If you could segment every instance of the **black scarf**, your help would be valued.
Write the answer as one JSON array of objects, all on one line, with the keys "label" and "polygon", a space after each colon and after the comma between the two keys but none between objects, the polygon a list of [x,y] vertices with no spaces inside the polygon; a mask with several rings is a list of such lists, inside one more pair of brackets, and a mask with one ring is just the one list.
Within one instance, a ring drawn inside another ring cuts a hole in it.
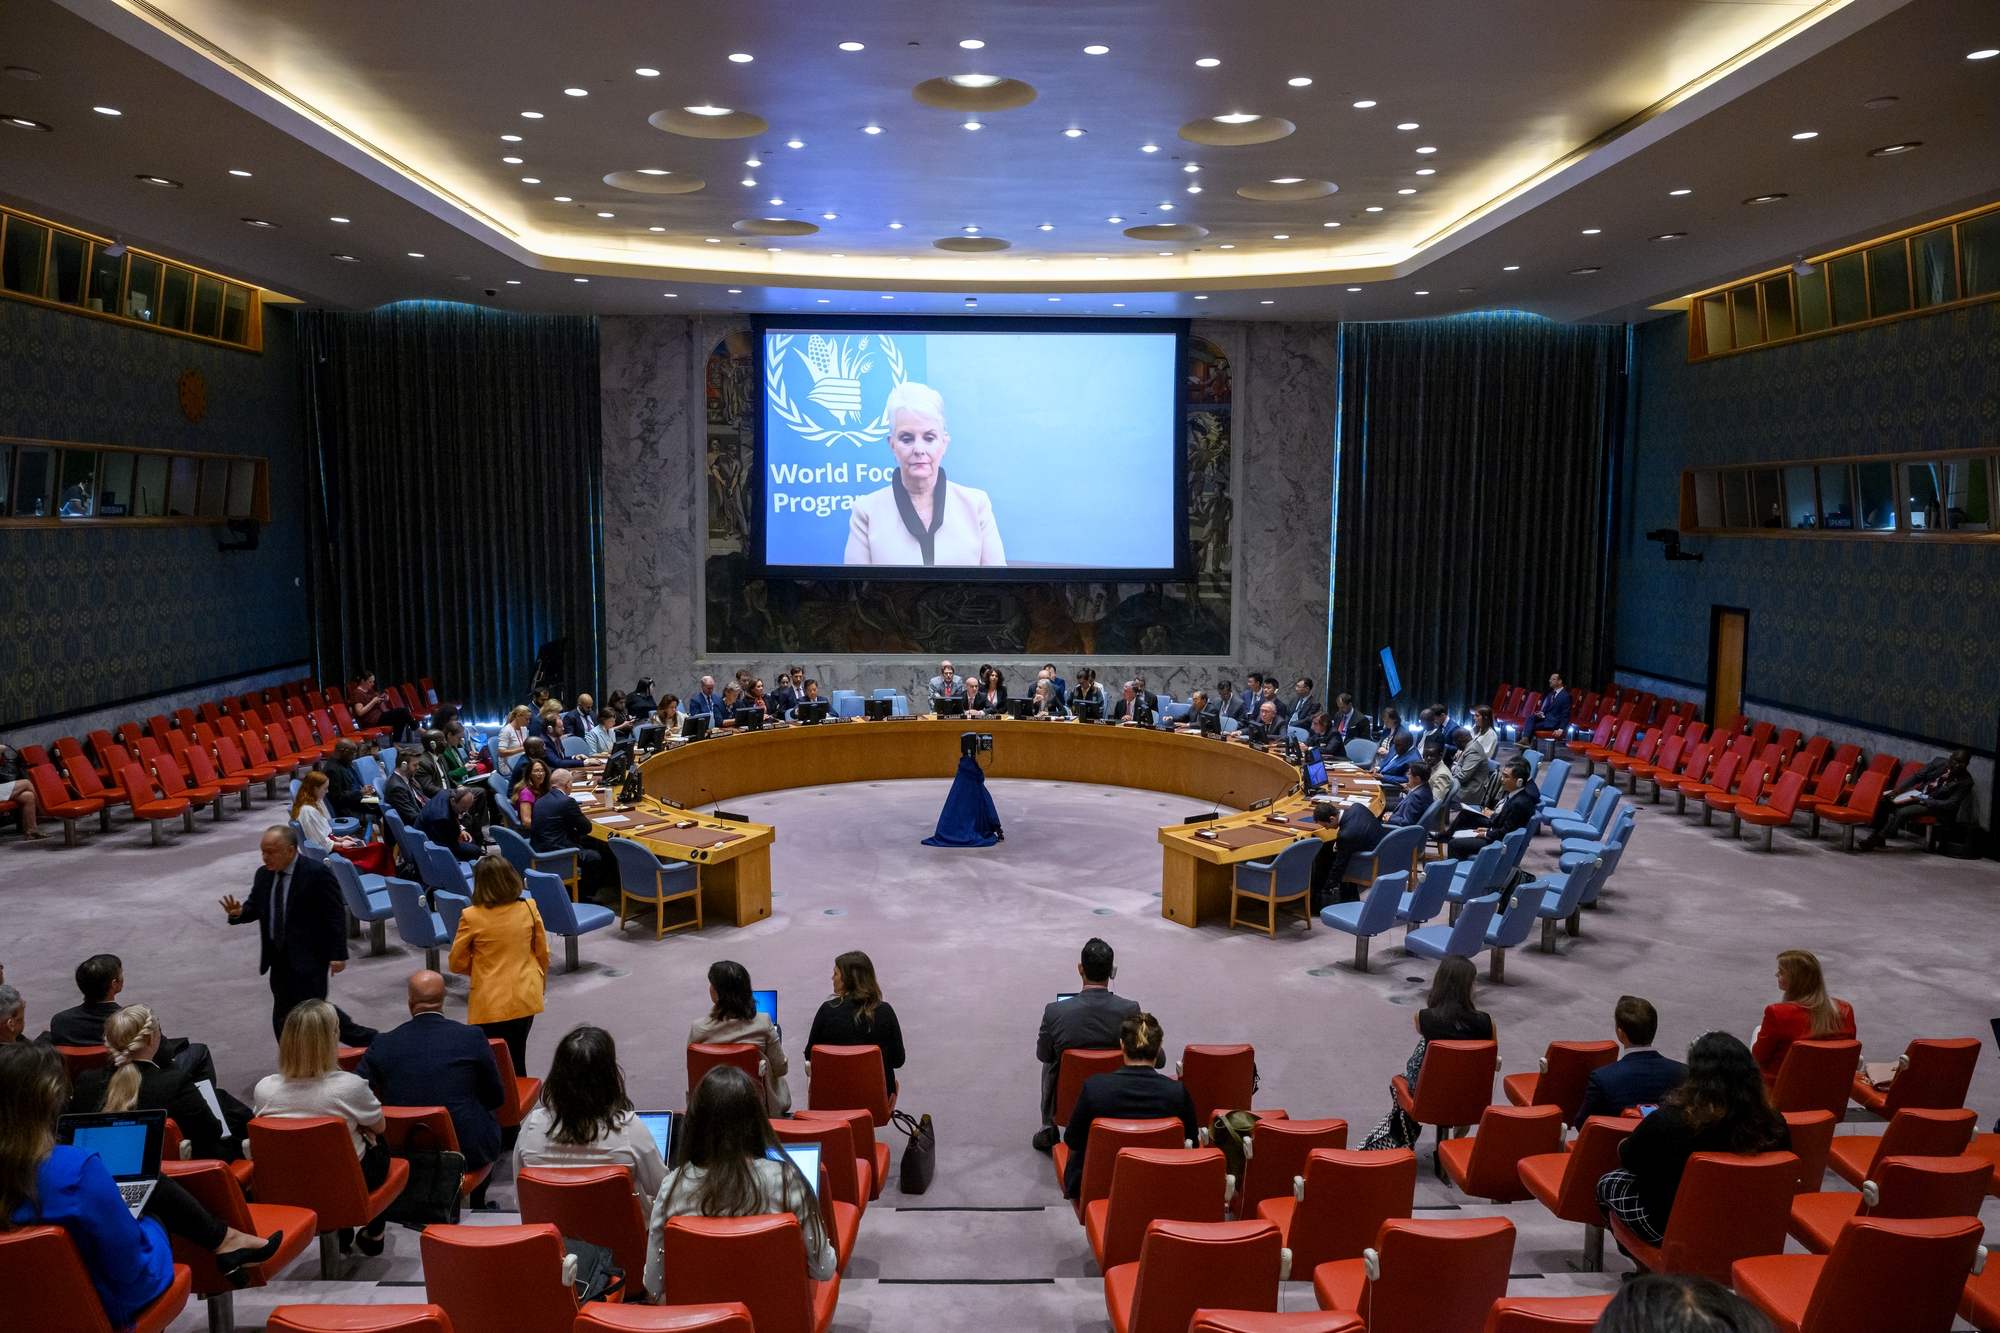
[{"label": "black scarf", "polygon": [[934,544],[936,535],[944,520],[947,480],[944,471],[939,467],[933,496],[931,522],[927,530],[918,518],[911,498],[904,485],[899,467],[894,475],[892,484],[899,513],[906,528],[920,545],[923,566],[934,566],[936,562]]}]

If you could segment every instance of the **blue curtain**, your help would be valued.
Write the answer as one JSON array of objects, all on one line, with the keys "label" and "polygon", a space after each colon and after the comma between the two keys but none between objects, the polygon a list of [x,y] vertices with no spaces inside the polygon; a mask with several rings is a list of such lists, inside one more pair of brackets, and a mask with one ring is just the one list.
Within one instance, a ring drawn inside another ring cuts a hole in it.
[{"label": "blue curtain", "polygon": [[465,305],[411,301],[360,314],[310,312],[301,321],[300,353],[311,507],[309,526],[319,675],[330,680],[373,669],[388,683],[430,676],[442,692],[487,719],[526,699],[538,646],[566,641],[557,692],[567,701],[602,681],[601,467],[598,332],[593,318],[513,315]]},{"label": "blue curtain", "polygon": [[1623,420],[1628,334],[1624,325],[1563,325],[1517,313],[1410,322],[1344,324],[1329,690],[1351,689],[1364,709],[1388,703],[1379,649],[1393,647],[1405,691],[1395,701],[1408,722],[1423,705],[1442,701],[1458,716],[1473,703],[1488,702],[1501,681],[1541,689],[1552,671],[1561,671],[1575,688],[1596,688],[1609,669],[1607,536],[1615,454]]}]

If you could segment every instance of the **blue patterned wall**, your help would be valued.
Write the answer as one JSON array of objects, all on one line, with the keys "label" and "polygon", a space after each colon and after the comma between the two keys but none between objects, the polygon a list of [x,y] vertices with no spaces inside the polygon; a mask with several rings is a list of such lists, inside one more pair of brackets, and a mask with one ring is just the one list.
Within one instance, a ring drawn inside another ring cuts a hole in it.
[{"label": "blue patterned wall", "polygon": [[1679,475],[1683,467],[1942,449],[2000,448],[2000,306],[1985,304],[1690,365],[1684,315],[1640,325],[1635,429],[1627,447],[1617,566],[1616,662],[1628,670],[1700,683],[1706,677],[1710,605],[1748,607],[1745,693],[1753,698],[1935,740],[1991,748],[2000,700],[2000,543],[1697,537],[1685,545],[1706,555],[1705,563],[1666,563],[1644,532],[1677,524]]},{"label": "blue patterned wall", "polygon": [[[0,726],[306,659],[310,642],[303,559],[302,468],[293,326],[289,312],[266,310],[262,355],[133,328],[14,300],[0,300],[0,435],[258,455],[269,457],[273,519],[255,552],[220,554],[215,527],[0,529]],[[176,394],[179,376],[196,367],[206,380],[208,412],[198,425],[183,417]]]}]

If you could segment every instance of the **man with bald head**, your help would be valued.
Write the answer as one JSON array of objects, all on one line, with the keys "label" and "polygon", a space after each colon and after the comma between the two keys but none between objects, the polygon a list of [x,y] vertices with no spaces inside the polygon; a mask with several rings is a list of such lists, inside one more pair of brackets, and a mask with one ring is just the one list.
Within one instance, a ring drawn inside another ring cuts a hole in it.
[{"label": "man with bald head", "polygon": [[[376,1037],[355,1072],[370,1083],[384,1106],[443,1106],[449,1112],[468,1173],[497,1160],[501,1152],[501,1131],[494,1113],[505,1099],[494,1055],[484,1032],[445,1016],[446,990],[442,975],[425,969],[410,976],[408,987],[409,1021]],[[484,1184],[471,1198],[474,1208],[484,1207]]]},{"label": "man with bald head", "polygon": [[540,854],[576,851],[581,892],[588,898],[604,888],[616,889],[615,867],[602,845],[593,841],[594,826],[570,793],[574,781],[571,773],[560,769],[552,775],[548,791],[534,802],[529,841],[533,851]]}]

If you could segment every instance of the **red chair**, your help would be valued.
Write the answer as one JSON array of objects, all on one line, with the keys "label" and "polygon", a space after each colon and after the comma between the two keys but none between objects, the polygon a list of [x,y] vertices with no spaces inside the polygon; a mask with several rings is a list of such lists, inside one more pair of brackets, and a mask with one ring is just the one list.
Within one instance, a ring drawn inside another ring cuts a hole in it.
[{"label": "red chair", "polygon": [[566,1238],[583,1240],[613,1250],[615,1264],[626,1272],[628,1283],[637,1286],[646,1264],[647,1231],[651,1202],[637,1197],[629,1170],[620,1164],[560,1168],[542,1167],[522,1168],[517,1179],[518,1206],[522,1224],[552,1224]]},{"label": "red chair", "polygon": [[129,722],[116,725],[115,731],[119,740],[134,757],[140,753],[140,744],[143,734],[139,726]]},{"label": "red chair", "polygon": [[[1392,1077],[1391,1086],[1396,1105],[1420,1125],[1435,1125],[1440,1146],[1453,1128],[1475,1125],[1491,1101],[1492,1079],[1498,1067],[1497,1043],[1492,1041],[1430,1041],[1415,1089],[1401,1073]],[[1434,1165],[1437,1176],[1443,1177],[1441,1160]]]},{"label": "red chair", "polygon": [[1116,1048],[1105,1050],[1088,1050],[1072,1048],[1062,1051],[1058,1071],[1053,1123],[1059,1128],[1066,1126],[1084,1080],[1101,1073],[1114,1072],[1123,1065],[1122,1051]]},{"label": "red chair", "polygon": [[1877,1164],[1879,1179],[1866,1180],[1860,1193],[1844,1191],[1801,1194],[1793,1200],[1789,1232],[1813,1253],[1829,1253],[1846,1223],[1858,1216],[1885,1218],[1927,1218],[1977,1216],[1995,1175],[1991,1161],[1964,1154],[1956,1157],[1892,1157]]},{"label": "red chair", "polygon": [[1943,1157],[1960,1155],[1971,1142],[1976,1131],[1976,1114],[1968,1108],[1953,1110],[1910,1109],[1897,1112],[1881,1136],[1853,1135],[1836,1137],[1832,1145],[1829,1164],[1833,1171],[1857,1190],[1865,1179],[1873,1178],[1877,1163],[1895,1156]]},{"label": "red chair", "polygon": [[361,727],[354,721],[345,703],[335,702],[331,706],[329,711],[341,733],[357,740],[378,740],[389,735],[393,728],[385,726]]},{"label": "red chair", "polygon": [[276,799],[276,781],[279,771],[278,766],[272,764],[252,765],[244,757],[244,752],[235,739],[223,735],[217,739],[217,754],[223,772],[229,776],[247,779],[251,783],[264,783],[267,799]]},{"label": "red chair", "polygon": [[1267,1199],[1291,1198],[1295,1178],[1304,1176],[1309,1155],[1316,1150],[1346,1150],[1349,1124],[1341,1119],[1300,1120],[1268,1119],[1259,1121],[1251,1136],[1251,1150],[1243,1168],[1243,1177],[1232,1209],[1238,1218],[1259,1216],[1259,1205]]},{"label": "red chair", "polygon": [[1175,1070],[1194,1102],[1197,1126],[1207,1126],[1217,1112],[1250,1109],[1256,1075],[1254,1047],[1248,1044],[1233,1045],[1187,1045]]},{"label": "red chair", "polygon": [[188,800],[177,797],[163,797],[158,795],[152,782],[137,762],[128,762],[122,768],[122,778],[134,818],[150,821],[153,846],[160,846],[163,821],[178,815],[183,821],[187,832],[193,832],[192,807]]},{"label": "red chair", "polygon": [[1517,1164],[1521,1184],[1560,1220],[1580,1223],[1585,1227],[1584,1264],[1585,1271],[1603,1271],[1603,1238],[1606,1219],[1596,1200],[1596,1184],[1604,1174],[1620,1168],[1619,1146],[1640,1122],[1626,1117],[1595,1116],[1587,1118],[1575,1141],[1564,1151],[1524,1158]]},{"label": "red chair", "polygon": [[59,820],[63,823],[65,845],[73,847],[77,844],[76,827],[79,819],[92,814],[99,815],[101,831],[109,832],[110,824],[107,803],[101,799],[80,799],[71,796],[53,765],[44,763],[29,767],[30,780],[35,794],[39,817]]},{"label": "red chair", "polygon": [[1226,1162],[1219,1148],[1122,1149],[1116,1154],[1110,1191],[1106,1198],[1094,1200],[1085,1207],[1084,1229],[1101,1272],[1138,1261],[1147,1226],[1154,1221],[1221,1222],[1230,1191],[1226,1185]]},{"label": "red chair", "polygon": [[98,729],[90,732],[86,737],[92,762],[102,780],[108,784],[113,783],[115,770],[111,765],[111,751],[116,742],[108,729]]},{"label": "red chair", "polygon": [[1728,1280],[1731,1264],[1742,1258],[1783,1252],[1791,1200],[1797,1189],[1799,1160],[1791,1151],[1743,1155],[1702,1152],[1691,1155],[1681,1180],[1663,1239],[1657,1245],[1639,1238],[1615,1214],[1608,1219],[1612,1234],[1639,1265],[1654,1272],[1693,1272],[1724,1283]]},{"label": "red chair", "polygon": [[1550,1043],[1540,1062],[1539,1072],[1508,1075],[1502,1081],[1503,1092],[1513,1106],[1553,1105],[1566,1112],[1582,1105],[1589,1075],[1596,1069],[1617,1060],[1619,1047],[1615,1041],[1556,1041]]},{"label": "red chair", "polygon": [[[0,1288],[4,1286],[7,1328],[68,1333],[114,1333],[80,1255],[67,1230],[58,1226],[30,1226],[0,1233]],[[166,1290],[138,1312],[132,1324],[118,1333],[162,1333],[178,1318],[190,1298],[191,1272],[185,1265],[175,1264]]]},{"label": "red chair", "polygon": [[409,1178],[408,1162],[393,1158],[385,1183],[372,1191],[367,1188],[345,1121],[333,1116],[290,1119],[255,1118],[248,1124],[258,1201],[309,1210],[317,1215],[322,1279],[334,1280],[340,1265],[336,1234],[340,1229],[365,1227],[400,1195]]},{"label": "red chair", "polygon": [[[1608,751],[1609,744],[1616,722],[1612,716],[1600,716],[1594,726],[1591,738],[1587,741],[1572,741],[1567,743],[1566,750],[1584,760],[1586,777],[1592,772],[1595,760]],[[1500,712],[1496,706],[1496,721]]]},{"label": "red chair", "polygon": [[1976,1156],[1993,1164],[1995,1168],[1995,1179],[1990,1191],[2000,1197],[2000,1133],[1984,1133],[1975,1135],[1972,1144],[1965,1150],[1966,1154]]},{"label": "red chair", "polygon": [[1855,1040],[1815,1039],[1795,1042],[1787,1051],[1772,1091],[1772,1102],[1779,1111],[1826,1110],[1838,1120],[1843,1120],[1862,1046]]},{"label": "red chair", "polygon": [[1731,833],[1740,833],[1740,825],[1747,823],[1762,830],[1762,851],[1771,852],[1774,830],[1779,827],[1789,827],[1795,815],[1797,801],[1805,782],[1804,774],[1797,772],[1787,772],[1781,777],[1764,804],[1739,804],[1734,808],[1735,822]]},{"label": "red chair", "polygon": [[896,1106],[896,1097],[888,1091],[880,1047],[869,1046],[817,1046],[810,1051],[809,1088],[809,1107],[818,1110],[868,1109],[876,1127],[887,1125]]},{"label": "red chair", "polygon": [[879,1198],[889,1162],[889,1147],[876,1140],[871,1113],[864,1109],[817,1111],[807,1108],[794,1110],[794,1119],[800,1121],[840,1122],[848,1125],[856,1163],[856,1172],[864,1208],[866,1201]]},{"label": "red chair", "polygon": [[757,1048],[749,1044],[709,1044],[693,1043],[686,1048],[687,1086],[690,1103],[695,1089],[711,1069],[724,1065],[732,1066],[744,1072],[756,1087],[763,1087],[762,1058]]},{"label": "red chair", "polygon": [[[263,1287],[303,1253],[317,1232],[317,1217],[310,1210],[278,1204],[246,1202],[238,1177],[220,1160],[185,1161],[170,1160],[161,1162],[162,1175],[175,1181],[224,1224],[252,1236],[267,1237],[279,1231],[284,1237],[274,1258],[239,1270],[243,1287]],[[211,1327],[234,1329],[233,1296],[238,1287],[217,1266],[213,1252],[178,1236],[171,1239],[175,1262],[190,1269],[192,1294],[208,1300]]]},{"label": "red chair", "polygon": [[1488,1315],[1484,1333],[1587,1333],[1593,1329],[1612,1297],[1608,1295],[1556,1297],[1507,1297],[1495,1302]]},{"label": "red chair", "polygon": [[357,1305],[329,1305],[281,1305],[271,1312],[264,1325],[265,1333],[455,1333],[451,1321],[442,1308],[433,1304]]},{"label": "red chair", "polygon": [[[1079,1222],[1083,1222],[1088,1204],[1108,1196],[1118,1154],[1124,1148],[1178,1149],[1189,1146],[1182,1122],[1176,1118],[1137,1120],[1098,1118],[1092,1121],[1079,1186],[1079,1195],[1072,1202]],[[1065,1180],[1069,1154],[1067,1144],[1058,1143],[1054,1150],[1058,1180]]]},{"label": "red chair", "polygon": [[1263,1221],[1193,1223],[1161,1220],[1150,1224],[1145,1233],[1138,1260],[1106,1271],[1103,1291],[1113,1333],[1185,1333],[1199,1308],[1276,1312],[1281,1274],[1281,1242],[1277,1227]]},{"label": "red chair", "polygon": [[1976,1216],[1930,1219],[1857,1219],[1848,1223],[1828,1255],[1775,1254],[1738,1260],[1733,1266],[1732,1286],[1770,1318],[1778,1333],[1868,1333],[1891,1326],[1899,1333],[1948,1333],[1978,1251],[1983,1228]]},{"label": "red chair", "polygon": [[55,1048],[63,1057],[72,1083],[83,1073],[106,1066],[109,1062],[108,1048],[104,1045],[84,1046],[59,1046]]},{"label": "red chair", "polygon": [[488,1039],[499,1071],[503,1091],[508,1095],[495,1113],[499,1124],[504,1128],[517,1126],[538,1101],[543,1084],[543,1079],[519,1075],[514,1067],[510,1050],[503,1039]]},{"label": "red chair", "polygon": [[1685,813],[1687,803],[1691,800],[1704,802],[1703,811],[1705,823],[1710,812],[1705,802],[1710,795],[1727,793],[1733,790],[1744,761],[1740,749],[1730,749],[1716,758],[1713,770],[1706,782],[1688,782],[1685,777],[1676,787],[1676,814]]},{"label": "red chair", "polygon": [[683,1216],[667,1219],[664,1231],[664,1302],[670,1306],[740,1301],[748,1308],[756,1333],[825,1333],[835,1312],[840,1282],[838,1274],[826,1282],[812,1282],[806,1270],[803,1240],[797,1218],[787,1213],[766,1216],[721,1218]]},{"label": "red chair", "polygon": [[[191,746],[185,751],[194,784],[201,788],[215,788],[225,795],[238,795],[241,809],[247,810],[252,807],[248,791],[251,779],[247,776],[219,773],[206,751],[197,746]],[[218,819],[222,817],[223,803],[219,800],[215,804]]]},{"label": "red chair", "polygon": [[[384,1106],[384,1115],[387,1122],[383,1138],[392,1149],[404,1149],[416,1137],[416,1148],[428,1151],[462,1152],[449,1111],[443,1106],[417,1107]],[[461,1197],[468,1197],[491,1175],[493,1163],[464,1171],[461,1186]],[[365,1048],[341,1048],[354,1049],[365,1055]]]},{"label": "red chair", "polygon": [[562,1234],[553,1225],[483,1226],[435,1224],[423,1229],[420,1250],[427,1297],[446,1311],[457,1333],[571,1333],[578,1311],[574,1287],[562,1278],[565,1253]]},{"label": "red chair", "polygon": [[331,744],[316,740],[308,724],[308,719],[302,715],[295,715],[285,720],[295,749],[301,757],[311,760],[323,758],[331,753]]},{"label": "red chair", "polygon": [[[1762,758],[1756,758],[1749,761],[1744,767],[1733,791],[1723,789],[1718,785],[1703,794],[1702,825],[1709,826],[1714,813],[1734,814],[1742,805],[1755,805],[1761,797],[1768,778],[1768,765]],[[1732,824],[1732,837],[1736,833]]]},{"label": "red chair", "polygon": [[1821,770],[1811,789],[1801,794],[1798,801],[1799,809],[1809,816],[1809,836],[1815,840],[1819,837],[1820,812],[1823,808],[1836,807],[1841,803],[1850,769],[1846,764],[1836,761]]},{"label": "red chair", "polygon": [[1856,827],[1872,824],[1887,781],[1886,775],[1872,768],[1861,777],[1844,805],[1829,807],[1822,805],[1814,810],[1818,820],[1843,826],[1847,830],[1843,849],[1853,851]]},{"label": "red chair", "polygon": [[1964,1284],[1959,1314],[1981,1333],[2000,1333],[2000,1265],[1988,1262],[1981,1273],[1975,1275]]},{"label": "red chair", "polygon": [[110,807],[121,805],[130,806],[129,796],[122,786],[114,785],[108,786],[100,781],[95,769],[79,756],[68,766],[70,784],[79,799],[88,800],[94,799],[103,801],[106,809],[100,820],[108,824]]},{"label": "red chair", "polygon": [[754,1333],[749,1308],[740,1302],[660,1307],[595,1302],[580,1310],[574,1326],[575,1333]]},{"label": "red chair", "polygon": [[[303,766],[288,746],[281,751],[270,739],[268,732],[246,727],[239,736],[248,764],[253,768],[270,767],[277,777],[290,777]],[[275,777],[267,782],[267,791],[274,798],[276,794]]]},{"label": "red chair", "polygon": [[1563,1109],[1554,1105],[1519,1107],[1491,1105],[1484,1109],[1476,1136],[1441,1142],[1437,1150],[1450,1181],[1465,1194],[1499,1203],[1518,1201],[1532,1196],[1523,1184],[1517,1167],[1522,1158],[1562,1151],[1564,1134]]},{"label": "red chair", "polygon": [[1624,773],[1632,775],[1631,791],[1635,794],[1640,772],[1652,769],[1665,737],[1658,728],[1645,730],[1628,754],[1606,755],[1605,762],[1610,774],[1607,780],[1615,787],[1617,774]]},{"label": "red chair", "polygon": [[1838,1121],[1833,1114],[1824,1110],[1783,1112],[1790,1136],[1790,1149],[1800,1160],[1797,1191],[1801,1193],[1816,1192],[1822,1188]]},{"label": "red chair", "polygon": [[167,798],[185,800],[193,807],[211,806],[214,820],[219,822],[223,816],[222,790],[218,787],[190,785],[184,778],[180,769],[171,759],[162,758],[153,764],[153,771],[160,790]]},{"label": "red chair", "polygon": [[1320,1308],[1360,1313],[1370,1333],[1480,1333],[1492,1304],[1505,1295],[1515,1236],[1514,1224],[1500,1217],[1444,1221],[1395,1219],[1384,1223],[1373,1247],[1360,1258],[1319,1265],[1312,1274],[1314,1293]]},{"label": "red chair", "polygon": [[857,1160],[853,1154],[851,1126],[839,1121],[774,1120],[771,1125],[782,1144],[809,1144],[819,1147],[822,1184],[817,1190],[826,1229],[836,1246],[839,1270],[844,1274],[858,1235],[859,1222],[866,1205],[866,1195],[860,1192]]},{"label": "red chair", "polygon": [[1709,775],[1720,756],[1719,751],[1710,742],[1700,742],[1685,750],[1685,761],[1679,773],[1671,773],[1661,769],[1650,776],[1654,786],[1654,800],[1657,804],[1662,791],[1674,791],[1677,795],[1677,813],[1682,813],[1685,799],[1678,794],[1684,786],[1697,787],[1705,784]]},{"label": "red chair", "polygon": [[1388,1221],[1411,1217],[1418,1160],[1411,1150],[1361,1151],[1317,1149],[1309,1155],[1302,1177],[1295,1183],[1293,1195],[1264,1199],[1258,1206],[1258,1216],[1277,1225],[1293,1258],[1293,1268],[1301,1281],[1324,1263],[1359,1257]]},{"label": "red chair", "polygon": [[1366,1333],[1366,1326],[1359,1316],[1332,1311],[1269,1312],[1203,1308],[1195,1311],[1187,1333]]},{"label": "red chair", "polygon": [[1963,1107],[1981,1045],[1975,1038],[1954,1039],[1913,1039],[1904,1052],[1904,1065],[1886,1090],[1876,1090],[1863,1073],[1853,1074],[1851,1096],[1855,1102],[1889,1120],[1900,1111],[1910,1109],[1954,1109]]}]

